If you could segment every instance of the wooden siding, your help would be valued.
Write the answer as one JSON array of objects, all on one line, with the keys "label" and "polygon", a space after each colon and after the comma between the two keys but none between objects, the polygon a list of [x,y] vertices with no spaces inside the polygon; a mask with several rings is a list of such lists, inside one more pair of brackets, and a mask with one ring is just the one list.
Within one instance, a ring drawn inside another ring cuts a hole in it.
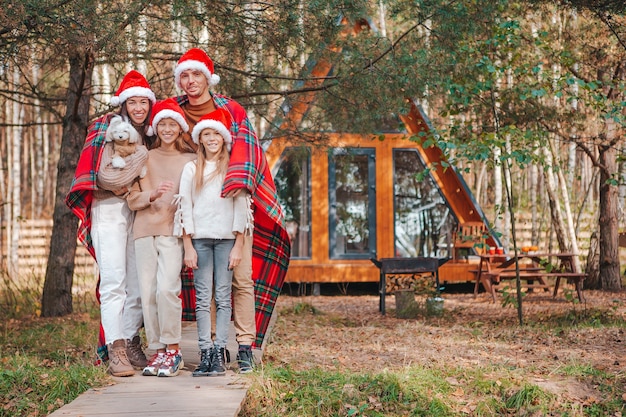
[{"label": "wooden siding", "polygon": [[[311,228],[312,254],[311,259],[292,258],[286,278],[287,282],[314,282],[329,283],[352,282],[376,282],[379,278],[378,270],[369,260],[357,259],[330,259],[329,234],[329,199],[328,176],[328,147],[347,147],[376,148],[376,250],[378,258],[394,257],[394,196],[393,173],[393,149],[419,149],[419,145],[409,139],[408,134],[386,134],[383,142],[373,135],[333,134],[328,137],[327,147],[312,148],[311,159],[311,205],[312,209]],[[471,281],[473,277],[468,271],[477,267],[473,264],[464,262],[454,266],[449,262],[441,268],[440,276],[441,282],[460,282]],[[293,144],[283,138],[278,138],[273,140],[271,145],[267,151],[268,161],[271,167],[275,168],[285,148]],[[458,201],[459,192],[449,194],[454,201],[453,208],[467,213],[478,212],[472,207],[467,207],[468,198]],[[450,183],[449,175],[439,175]],[[431,161],[425,160],[427,167]]]}]

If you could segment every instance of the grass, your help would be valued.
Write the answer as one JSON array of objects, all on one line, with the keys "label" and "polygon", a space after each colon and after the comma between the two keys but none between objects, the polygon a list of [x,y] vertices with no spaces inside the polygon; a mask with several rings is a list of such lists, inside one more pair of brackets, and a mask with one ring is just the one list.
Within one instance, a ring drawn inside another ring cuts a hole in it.
[{"label": "grass", "polygon": [[[288,367],[277,367],[269,365],[263,368],[249,392],[242,415],[283,416],[305,416],[366,415],[375,416],[398,415],[419,415],[423,412],[436,412],[436,415],[452,415],[449,409],[441,399],[430,397],[431,387],[425,388],[425,381],[416,376],[391,373],[367,374],[358,374],[347,372],[329,372],[318,369],[296,371]],[[442,390],[447,391],[445,385]]]},{"label": "grass", "polygon": [[[516,389],[518,381],[513,376],[497,381],[490,380],[490,372],[477,372],[472,379],[466,380],[464,372],[458,369],[427,369],[420,367],[410,367],[402,371],[361,374],[347,371],[339,372],[329,372],[316,369],[297,371],[287,367],[279,367],[269,364],[256,376],[243,407],[242,416],[347,416],[438,416],[442,417],[466,415],[483,416],[518,415],[547,415],[548,411],[563,406],[554,402],[554,397],[535,385],[525,384]],[[476,401],[468,406],[463,406],[455,399],[461,391],[469,393]],[[465,381],[462,385],[452,381]]]},{"label": "grass", "polygon": [[[519,367],[507,362],[494,363],[480,362],[464,366],[454,361],[435,361],[424,363],[409,360],[402,366],[390,366],[377,362],[366,371],[342,365],[342,353],[330,359],[322,366],[306,358],[290,363],[285,352],[290,351],[299,358],[308,353],[304,348],[320,332],[345,336],[352,334],[358,335],[357,343],[387,329],[390,321],[366,321],[347,315],[329,314],[307,302],[297,302],[290,308],[281,309],[264,362],[249,378],[251,386],[240,413],[240,417],[291,416],[412,416],[566,416],[570,417],[621,415],[626,411],[623,396],[626,386],[623,373],[609,372],[593,366],[582,358],[555,359],[554,364]],[[0,282],[0,417],[26,416],[33,417],[46,416],[90,388],[105,385],[109,379],[104,367],[94,366],[97,340],[98,308],[92,293],[74,294],[75,313],[68,317],[48,319],[38,317],[41,282],[33,277],[21,281],[19,286],[5,276]],[[535,338],[567,338],[578,329],[605,329],[620,335],[625,326],[616,304],[602,310],[574,304],[565,314],[545,315],[528,323],[523,330],[512,327],[510,333],[506,333],[506,325],[471,322],[457,325],[456,338],[466,337],[472,340],[488,339],[496,327],[500,343],[519,343],[520,337],[531,342]],[[582,402],[554,392],[538,381],[547,379],[571,385],[592,386],[597,395]],[[415,322],[401,321],[392,331],[409,331]],[[94,288],[91,283],[85,282],[83,288]],[[425,334],[423,325],[418,325],[418,331]]]},{"label": "grass", "polygon": [[[405,366],[387,366],[378,362],[367,371],[353,369],[333,361],[300,360],[297,353],[290,357],[287,352],[313,352],[323,349],[326,339],[313,341],[309,332],[299,338],[290,336],[305,322],[305,329],[324,328],[328,333],[346,335],[356,322],[335,314],[327,314],[315,306],[298,302],[291,307],[282,309],[262,366],[251,377],[251,386],[239,416],[245,417],[260,416],[366,416],[370,417],[413,416],[610,416],[624,415],[626,404],[622,396],[626,389],[626,383],[623,373],[607,372],[591,365],[582,358],[556,360],[552,363],[519,367],[512,363],[479,363],[462,366],[454,362],[436,361],[425,364],[409,363]],[[624,327],[624,320],[611,309],[597,310],[576,305],[570,312],[543,317],[525,327],[524,338],[551,338],[581,329],[596,328],[621,331]],[[472,340],[490,331],[487,324],[475,329],[475,323],[468,323],[457,331],[460,338],[464,333]],[[570,396],[573,386],[592,387],[596,395],[583,400]],[[502,342],[515,344],[520,331],[513,328],[510,335],[500,327]],[[364,334],[379,325],[369,322],[362,325]],[[307,351],[307,342],[317,344]],[[560,392],[555,387],[566,387]]]},{"label": "grass", "polygon": [[[34,276],[21,277],[18,284],[3,274],[0,280],[0,363],[0,417],[26,416],[31,417],[46,416],[90,388],[104,385],[108,379],[105,367],[95,365],[99,313],[93,293],[74,294],[74,314],[59,318],[39,318],[42,280]],[[84,287],[95,288],[88,281]]]}]

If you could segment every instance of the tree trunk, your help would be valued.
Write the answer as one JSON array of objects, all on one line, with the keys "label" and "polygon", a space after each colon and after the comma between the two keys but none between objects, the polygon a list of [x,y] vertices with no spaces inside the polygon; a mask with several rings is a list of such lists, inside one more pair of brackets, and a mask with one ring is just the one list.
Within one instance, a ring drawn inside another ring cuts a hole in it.
[{"label": "tree trunk", "polygon": [[587,275],[584,282],[584,287],[587,289],[601,289],[601,286],[599,270],[599,240],[596,232],[593,232],[590,238],[590,244],[588,252],[587,261],[585,272]]},{"label": "tree trunk", "polygon": [[[11,122],[13,126],[10,128],[11,132],[11,148],[9,166],[10,201],[11,207],[10,225],[8,225],[10,244],[10,258],[8,271],[10,276],[14,279],[18,279],[19,269],[18,262],[19,256],[18,252],[20,231],[20,222],[15,220],[22,218],[21,207],[22,167],[21,162],[23,137],[24,133],[23,123],[25,110],[16,93],[12,106]],[[20,74],[18,68],[13,68],[13,83],[18,84],[20,80]]]},{"label": "tree trunk", "polygon": [[621,289],[621,284],[618,239],[618,187],[612,183],[614,179],[613,175],[617,173],[616,150],[614,146],[599,146],[599,163],[604,168],[600,170],[599,219],[599,238],[600,254],[599,265],[601,288],[605,290],[617,291]]},{"label": "tree trunk", "polygon": [[538,201],[538,168],[536,164],[532,164],[529,168],[530,185],[529,189],[531,205],[530,204],[531,214],[531,245],[538,245],[539,241],[539,228]]},{"label": "tree trunk", "polygon": [[[36,112],[34,116],[35,128],[33,138],[30,143],[33,151],[31,154],[32,165],[33,167],[32,171],[31,187],[33,195],[31,205],[32,218],[40,218],[43,211],[43,207],[45,202],[45,187],[44,180],[47,175],[45,155],[47,147],[47,138],[44,134],[44,128],[42,116],[42,112]],[[33,65],[32,71],[33,83],[37,86],[40,77],[38,65]],[[35,108],[39,108],[40,102],[38,98],[34,98],[34,102]]]},{"label": "tree trunk", "polygon": [[[575,253],[576,255],[573,259],[574,265],[572,265],[575,271],[580,272],[581,268],[579,257],[579,250],[576,237],[576,232],[570,206],[569,193],[567,187],[567,183],[562,169],[558,169],[556,172],[558,183],[561,193],[565,215],[569,242],[565,250]],[[554,142],[548,138],[548,142],[550,146],[550,151],[552,154],[552,160],[555,166],[560,166],[560,162],[558,158],[558,154]]]},{"label": "tree trunk", "polygon": [[[618,197],[619,195],[618,203],[622,203],[626,200],[626,162],[622,161],[618,163],[619,181],[619,189],[618,187],[619,192]],[[623,155],[626,150],[626,144],[620,144],[620,154]],[[624,208],[623,203],[621,213],[624,213]]]},{"label": "tree trunk", "polygon": [[63,132],[60,152],[62,156],[59,160],[57,171],[57,180],[51,243],[42,298],[42,316],[47,317],[61,316],[72,313],[72,288],[74,268],[74,263],[77,241],[76,235],[78,223],[76,218],[65,205],[65,197],[68,191],[76,169],[78,159],[84,143],[89,121],[89,110],[91,95],[91,80],[94,64],[94,56],[92,52],[87,50],[79,50],[70,54],[70,77],[67,95],[67,110],[63,122]]},{"label": "tree trunk", "polygon": [[494,209],[495,209],[494,218],[494,227],[496,231],[503,233],[502,243],[505,248],[508,248],[508,239],[504,237],[504,230],[503,217],[505,214],[503,190],[502,167],[502,163],[500,160],[502,150],[498,147],[493,147],[494,158],[493,177]]},{"label": "tree trunk", "polygon": [[[5,185],[6,183],[6,174],[5,163],[2,155],[7,155],[5,148],[9,142],[7,129],[0,129],[0,269],[8,269],[8,261],[5,257],[6,249],[4,244],[6,227],[2,227],[3,223],[8,225],[7,218],[7,204],[8,198]],[[8,110],[8,102],[6,106]]]},{"label": "tree trunk", "polygon": [[555,233],[559,248],[562,252],[567,251],[568,245],[569,247],[565,234],[565,228],[561,209],[556,192],[556,181],[554,173],[554,162],[549,148],[545,149],[546,163],[547,168],[544,173],[545,187],[549,203],[552,229]]}]

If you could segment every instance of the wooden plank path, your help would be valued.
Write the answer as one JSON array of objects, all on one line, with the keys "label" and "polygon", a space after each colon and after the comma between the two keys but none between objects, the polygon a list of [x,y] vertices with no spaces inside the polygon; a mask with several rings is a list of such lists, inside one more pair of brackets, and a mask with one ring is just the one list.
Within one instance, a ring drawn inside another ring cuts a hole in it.
[{"label": "wooden plank path", "polygon": [[[139,370],[133,377],[112,377],[114,385],[89,390],[82,394],[71,403],[64,406],[52,413],[48,417],[156,417],[160,416],[193,417],[234,417],[238,415],[242,403],[247,393],[247,377],[228,370],[224,377],[194,377],[190,374],[199,362],[196,322],[183,322],[181,349],[185,366],[178,376],[166,378],[142,376]],[[231,353],[231,359],[235,360],[237,349],[234,334],[234,328],[231,321],[231,331],[228,348]],[[261,351],[254,351],[258,364]]]}]

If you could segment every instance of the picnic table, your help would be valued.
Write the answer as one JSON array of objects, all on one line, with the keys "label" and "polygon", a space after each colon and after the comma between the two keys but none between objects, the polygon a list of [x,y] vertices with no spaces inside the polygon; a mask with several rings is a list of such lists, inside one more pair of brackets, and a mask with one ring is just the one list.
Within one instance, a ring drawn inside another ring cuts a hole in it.
[{"label": "picnic table", "polygon": [[[525,287],[530,289],[537,288],[549,290],[550,286],[546,278],[555,278],[553,293],[553,297],[556,297],[562,278],[574,283],[579,301],[583,302],[582,287],[586,274],[576,270],[574,259],[577,255],[572,253],[550,253],[531,252],[527,253],[519,253],[516,257],[505,254],[481,254],[478,270],[471,271],[476,275],[474,292],[476,296],[481,283],[486,291],[491,293],[494,303],[496,299],[495,286],[504,280],[513,280],[517,278],[516,262],[520,261],[519,279],[524,282]],[[523,261],[530,259],[530,263]]]},{"label": "picnic table", "polygon": [[422,257],[401,258],[397,257],[395,258],[383,258],[379,259],[373,258],[370,259],[375,266],[379,268],[380,272],[379,293],[380,297],[379,302],[379,310],[383,316],[385,314],[386,284],[386,274],[407,274],[430,273],[434,276],[436,289],[439,289],[439,283],[438,268],[443,264],[448,261],[448,258]]}]

